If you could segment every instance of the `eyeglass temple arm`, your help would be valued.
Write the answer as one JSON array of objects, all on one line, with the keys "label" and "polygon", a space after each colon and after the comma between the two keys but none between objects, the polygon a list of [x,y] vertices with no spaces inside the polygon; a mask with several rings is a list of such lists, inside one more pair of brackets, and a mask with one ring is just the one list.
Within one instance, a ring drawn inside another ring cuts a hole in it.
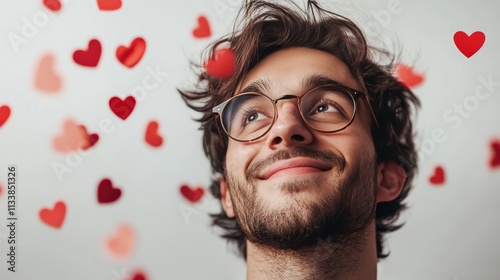
[{"label": "eyeglass temple arm", "polygon": [[372,107],[367,94],[366,93],[362,93],[358,92],[357,93],[362,95],[363,97],[363,98],[367,104],[367,106],[368,106],[372,116],[376,124],[377,128],[380,128],[377,118]]}]

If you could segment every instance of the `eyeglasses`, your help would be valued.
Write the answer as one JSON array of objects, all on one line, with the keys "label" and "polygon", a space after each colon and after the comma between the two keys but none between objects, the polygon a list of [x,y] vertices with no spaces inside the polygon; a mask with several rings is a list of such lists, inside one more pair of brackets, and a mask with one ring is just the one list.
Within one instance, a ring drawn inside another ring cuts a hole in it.
[{"label": "eyeglasses", "polygon": [[301,96],[291,95],[284,95],[274,100],[263,94],[255,92],[245,92],[237,95],[214,107],[212,111],[220,120],[222,127],[229,137],[237,141],[244,142],[248,142],[256,140],[264,136],[271,128],[276,121],[278,116],[278,111],[276,107],[277,102],[281,100],[296,99],[300,114],[305,123],[314,130],[325,133],[332,133],[340,131],[349,126],[354,119],[356,111],[356,101],[358,97],[364,98],[378,127],[378,123],[372,108],[365,93],[360,92],[341,84],[328,84],[311,89]]}]

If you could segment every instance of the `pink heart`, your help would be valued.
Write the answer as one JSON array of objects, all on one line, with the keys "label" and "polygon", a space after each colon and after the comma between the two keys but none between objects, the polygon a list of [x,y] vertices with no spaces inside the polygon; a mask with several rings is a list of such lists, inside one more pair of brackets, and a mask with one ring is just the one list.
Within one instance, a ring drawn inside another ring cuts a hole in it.
[{"label": "pink heart", "polygon": [[55,57],[50,53],[46,53],[48,54],[43,55],[39,62],[39,63],[35,72],[35,88],[40,91],[47,92],[56,92],[60,90],[62,82],[60,76],[56,73],[54,65]]},{"label": "pink heart", "polygon": [[66,120],[63,125],[63,130],[62,134],[55,137],[53,141],[53,146],[56,151],[63,152],[70,152],[90,147],[91,145],[90,140],[90,136],[86,133],[86,129],[78,124],[72,120]]},{"label": "pink heart", "polygon": [[136,237],[133,228],[127,225],[121,225],[116,231],[110,238],[106,240],[106,247],[111,256],[117,259],[124,259],[130,257],[135,246],[135,241]]}]

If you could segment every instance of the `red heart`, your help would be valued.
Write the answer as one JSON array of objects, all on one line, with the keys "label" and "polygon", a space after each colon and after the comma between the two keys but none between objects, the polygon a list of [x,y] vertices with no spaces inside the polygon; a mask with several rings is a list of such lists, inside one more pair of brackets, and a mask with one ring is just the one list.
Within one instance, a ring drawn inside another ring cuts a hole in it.
[{"label": "red heart", "polygon": [[44,208],[40,210],[39,215],[40,218],[44,223],[48,225],[56,228],[60,228],[65,218],[66,212],[66,206],[64,202],[60,201],[58,201],[55,205],[53,209]]},{"label": "red heart", "polygon": [[93,39],[89,41],[87,50],[78,50],[73,53],[73,59],[76,63],[80,65],[90,67],[96,67],[100,59],[102,49],[100,43],[97,39]]},{"label": "red heart", "polygon": [[204,189],[200,187],[196,189],[192,190],[189,186],[185,185],[182,185],[180,189],[181,194],[187,199],[192,202],[196,202],[200,200],[204,194]]},{"label": "red heart", "polygon": [[87,129],[82,125],[78,125],[78,126],[82,131],[83,134],[87,136],[88,141],[85,141],[87,142],[83,144],[81,148],[84,150],[86,150],[90,148],[96,144],[98,142],[99,138],[98,134],[94,133],[95,134],[88,134]]},{"label": "red heart", "polygon": [[198,25],[193,31],[193,36],[197,38],[204,38],[209,37],[211,36],[211,32],[209,24],[207,18],[204,16],[199,16],[198,19]]},{"label": "red heart", "polygon": [[59,0],[43,0],[43,4],[49,9],[55,12],[60,10],[61,8],[61,4]]},{"label": "red heart", "polygon": [[491,147],[493,154],[490,161],[490,166],[491,168],[495,168],[500,167],[500,141],[494,141],[491,143]]},{"label": "red heart", "polygon": [[141,59],[145,51],[146,47],[146,43],[144,39],[139,37],[133,40],[129,48],[123,46],[119,46],[116,51],[116,56],[119,61],[126,66],[130,68],[136,65]]},{"label": "red heart", "polygon": [[453,39],[457,47],[462,54],[469,58],[477,52],[483,45],[485,41],[485,35],[482,31],[477,31],[468,36],[465,32],[461,31],[457,31],[454,35]]},{"label": "red heart", "polygon": [[148,125],[146,130],[145,141],[149,144],[154,147],[158,147],[162,145],[163,141],[162,137],[158,134],[158,130],[159,124],[155,121],[151,121]]},{"label": "red heart", "polygon": [[403,64],[398,64],[396,67],[396,73],[399,81],[401,82],[409,88],[414,87],[422,83],[423,81],[423,75],[421,75],[417,73],[413,70],[413,68]]},{"label": "red heart", "polygon": [[115,115],[124,120],[131,114],[136,104],[135,98],[133,96],[129,96],[123,101],[117,97],[113,97],[109,100],[109,104],[110,108],[113,112]]},{"label": "red heart", "polygon": [[97,191],[97,196],[99,204],[100,203],[110,203],[115,201],[119,199],[122,193],[120,189],[118,188],[113,187],[112,184],[111,180],[106,178],[102,180],[99,184]]},{"label": "red heart", "polygon": [[146,274],[140,273],[142,272],[139,272],[135,273],[131,279],[132,280],[145,280],[147,279],[145,275]]},{"label": "red heart", "polygon": [[439,166],[438,166],[434,169],[434,173],[429,179],[431,183],[436,185],[441,184],[443,184],[445,180],[445,172],[443,167]]},{"label": "red heart", "polygon": [[118,10],[120,7],[121,9],[122,4],[121,0],[97,0],[97,2],[99,10],[104,11],[109,11]]},{"label": "red heart", "polygon": [[215,54],[215,59],[209,59],[204,65],[205,68],[208,74],[214,77],[219,78],[223,78],[230,77],[233,72],[235,59],[232,50],[228,48],[217,50]]},{"label": "red heart", "polygon": [[10,108],[6,105],[4,105],[0,107],[0,127],[7,121],[9,117],[11,112]]}]

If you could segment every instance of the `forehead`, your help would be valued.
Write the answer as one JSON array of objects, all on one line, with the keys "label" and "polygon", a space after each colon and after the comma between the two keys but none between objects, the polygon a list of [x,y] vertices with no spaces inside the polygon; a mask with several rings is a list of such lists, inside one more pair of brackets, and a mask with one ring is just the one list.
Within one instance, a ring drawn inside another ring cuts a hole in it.
[{"label": "forehead", "polygon": [[320,76],[328,78],[355,89],[362,90],[350,72],[347,66],[337,57],[329,53],[316,49],[301,47],[293,47],[274,52],[257,63],[255,67],[251,69],[239,85],[237,92],[242,90],[250,84],[255,83],[262,84],[263,90],[272,91],[275,95],[286,94],[297,94],[301,91],[307,90],[307,85],[306,81],[314,76]]}]

